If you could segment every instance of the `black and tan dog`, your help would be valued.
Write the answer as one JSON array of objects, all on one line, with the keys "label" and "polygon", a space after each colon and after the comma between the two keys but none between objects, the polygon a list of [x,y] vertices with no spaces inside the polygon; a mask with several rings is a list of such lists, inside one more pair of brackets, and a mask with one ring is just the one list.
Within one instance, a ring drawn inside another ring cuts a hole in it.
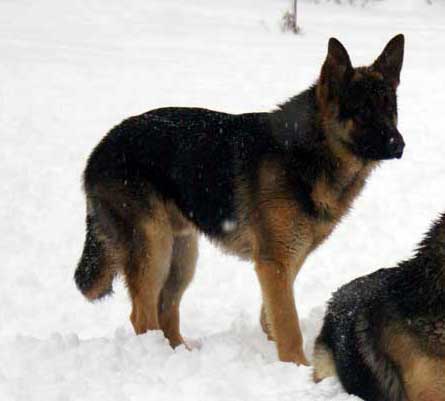
[{"label": "black and tan dog", "polygon": [[404,142],[397,128],[396,90],[403,59],[404,37],[400,35],[391,40],[374,64],[368,67],[353,68],[346,50],[336,38],[329,41],[328,54],[316,84],[271,112],[235,115],[195,108],[161,108],[126,120],[111,130],[92,152],[84,174],[84,185],[87,201],[87,232],[84,250],[75,275],[77,286],[91,301],[111,292],[113,277],[119,272],[125,276],[132,302],[131,320],[137,334],[161,328],[173,347],[183,342],[179,329],[179,306],[182,295],[192,278],[197,258],[197,235],[202,233],[231,253],[254,261],[263,296],[261,323],[270,338],[276,340],[280,360],[306,364],[293,293],[294,280],[308,254],[324,241],[350,207],[371,171],[381,159],[401,158]]},{"label": "black and tan dog", "polygon": [[321,333],[316,342],[314,357],[314,379],[318,381],[336,374],[347,391],[369,401],[445,401],[445,213],[433,226],[419,246],[416,256],[394,268],[380,270],[372,274],[357,279],[339,289],[331,299]]}]

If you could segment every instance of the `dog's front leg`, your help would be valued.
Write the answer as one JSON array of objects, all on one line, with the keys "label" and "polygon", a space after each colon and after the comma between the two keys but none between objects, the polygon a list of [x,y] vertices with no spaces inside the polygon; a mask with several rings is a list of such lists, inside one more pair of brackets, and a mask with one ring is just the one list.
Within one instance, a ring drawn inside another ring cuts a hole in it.
[{"label": "dog's front leg", "polygon": [[260,283],[262,291],[264,312],[271,331],[271,335],[277,344],[279,358],[281,361],[292,362],[305,365],[309,365],[303,350],[303,340],[298,320],[293,291],[293,284],[298,269],[294,266],[285,263],[277,262],[263,258],[256,259],[256,270]]}]

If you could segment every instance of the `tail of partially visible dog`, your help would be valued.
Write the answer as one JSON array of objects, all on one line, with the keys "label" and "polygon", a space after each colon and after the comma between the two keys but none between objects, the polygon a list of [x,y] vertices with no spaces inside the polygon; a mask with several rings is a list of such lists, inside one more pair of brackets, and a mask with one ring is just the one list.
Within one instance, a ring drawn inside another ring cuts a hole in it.
[{"label": "tail of partially visible dog", "polygon": [[87,215],[86,222],[86,237],[83,252],[74,275],[75,282],[78,288],[88,300],[92,301],[112,294],[112,286],[113,280],[117,273],[122,267],[122,253],[120,248],[110,235],[110,230],[106,229],[109,224],[104,224],[103,207],[97,202],[88,199]]}]

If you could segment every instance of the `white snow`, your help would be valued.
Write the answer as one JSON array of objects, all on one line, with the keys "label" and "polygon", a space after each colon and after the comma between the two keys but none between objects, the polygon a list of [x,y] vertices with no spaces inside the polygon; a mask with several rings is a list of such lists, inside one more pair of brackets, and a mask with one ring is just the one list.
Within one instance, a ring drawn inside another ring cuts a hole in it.
[{"label": "white snow", "polygon": [[5,401],[184,400],[206,401],[265,400],[338,401],[356,399],[344,393],[336,379],[313,385],[310,369],[278,362],[274,345],[266,340],[258,324],[260,293],[252,266],[225,255],[202,239],[197,275],[182,304],[182,331],[197,346],[190,352],[182,348],[172,351],[158,331],[135,337],[128,319],[130,308],[125,288],[118,282],[115,296],[97,304],[88,304],[75,288],[72,276],[83,245],[85,205],[79,180],[88,154],[105,132],[124,118],[160,106],[200,106],[230,112],[268,110],[313,83],[320,69],[330,35],[338,37],[348,49],[355,65],[371,63],[395,33],[406,33],[406,55],[399,95],[400,127],[407,144],[404,159],[386,162],[374,174],[350,214],[320,249],[308,259],[294,288],[308,354],[321,323],[325,303],[332,291],[351,279],[411,256],[413,247],[438,213],[445,209],[445,117],[444,110],[445,82],[443,75],[445,36],[443,1],[429,7],[423,0],[405,2],[393,0],[369,3],[367,7],[301,2],[300,9],[302,35],[282,34],[279,25],[287,0],[138,0],[20,1],[4,0],[0,2],[0,174],[1,258],[0,303],[0,399]]}]

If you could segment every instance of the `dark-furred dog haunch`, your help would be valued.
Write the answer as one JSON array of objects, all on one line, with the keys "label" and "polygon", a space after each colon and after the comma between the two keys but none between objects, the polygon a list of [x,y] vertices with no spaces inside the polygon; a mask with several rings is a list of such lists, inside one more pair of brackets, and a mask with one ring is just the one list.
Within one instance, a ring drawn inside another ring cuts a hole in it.
[{"label": "dark-furred dog haunch", "polygon": [[445,213],[432,227],[420,245],[415,256],[393,268],[379,270],[369,275],[357,279],[339,289],[331,299],[321,332],[316,342],[314,354],[314,380],[319,381],[328,376],[337,375],[346,390],[367,401],[445,401]]},{"label": "dark-furred dog haunch", "polygon": [[234,115],[198,108],[161,108],[126,120],[109,132],[90,155],[84,175],[84,185],[87,201],[87,231],[84,250],[75,274],[76,285],[88,299],[93,300],[110,293],[115,274],[124,274],[133,306],[130,318],[137,334],[160,328],[173,346],[183,343],[179,328],[179,307],[182,295],[192,279],[197,258],[197,235],[203,233],[230,253],[254,261],[263,296],[261,319],[263,329],[277,344],[280,360],[306,364],[293,291],[294,280],[308,254],[327,238],[363,187],[367,177],[380,160],[402,157],[404,142],[397,128],[396,92],[403,59],[404,38],[401,34],[389,42],[383,52],[370,67],[353,68],[348,53],[339,41],[331,39],[319,79],[312,87],[270,112]]}]

